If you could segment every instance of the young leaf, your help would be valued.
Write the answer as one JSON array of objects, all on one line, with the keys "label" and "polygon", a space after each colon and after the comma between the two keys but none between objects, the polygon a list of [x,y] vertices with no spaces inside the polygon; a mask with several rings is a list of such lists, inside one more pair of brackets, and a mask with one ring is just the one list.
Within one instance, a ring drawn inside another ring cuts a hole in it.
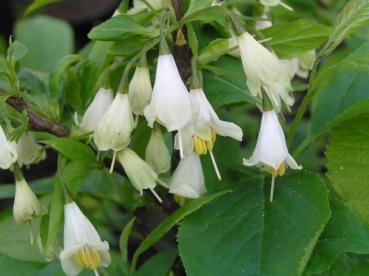
[{"label": "young leaf", "polygon": [[365,25],[369,22],[369,0],[350,0],[345,7],[337,17],[336,22],[332,31],[329,37],[329,40],[321,51],[320,56],[328,55],[347,37],[352,33]]},{"label": "young leaf", "polygon": [[155,228],[142,242],[135,252],[132,260],[131,269],[133,272],[136,268],[136,265],[139,257],[143,253],[164,236],[171,228],[182,220],[186,216],[199,209],[205,204],[218,197],[230,191],[228,190],[223,191],[213,194],[205,195],[198,199],[192,201],[180,208],[170,215]]},{"label": "young leaf", "polygon": [[26,16],[43,7],[44,6],[61,1],[59,0],[34,0],[27,8],[24,13],[23,15]]},{"label": "young leaf", "polygon": [[134,217],[125,227],[122,232],[120,238],[119,243],[120,251],[123,262],[124,263],[128,263],[128,241],[129,237],[131,234],[134,223],[136,218]]}]

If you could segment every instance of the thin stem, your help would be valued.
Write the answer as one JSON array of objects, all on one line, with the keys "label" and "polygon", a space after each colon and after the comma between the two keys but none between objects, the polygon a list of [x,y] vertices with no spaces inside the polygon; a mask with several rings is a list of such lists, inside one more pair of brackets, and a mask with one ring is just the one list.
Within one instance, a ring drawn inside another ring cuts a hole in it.
[{"label": "thin stem", "polygon": [[34,244],[34,239],[33,235],[32,224],[31,220],[28,221],[28,226],[30,239],[30,243],[33,244]]},{"label": "thin stem", "polygon": [[159,183],[158,184],[167,189],[169,189],[169,185],[163,181],[158,178],[158,179],[155,180]]},{"label": "thin stem", "polygon": [[273,200],[274,194],[275,182],[276,176],[273,175],[272,177],[271,186],[270,198],[270,202],[274,201]]},{"label": "thin stem", "polygon": [[222,180],[221,175],[218,168],[215,158],[212,151],[210,151],[210,155],[212,162],[214,168],[217,176],[220,182]]},{"label": "thin stem", "polygon": [[280,2],[280,5],[284,8],[290,11],[293,11],[293,8],[286,4],[282,2]]},{"label": "thin stem", "polygon": [[95,276],[99,276],[99,274],[97,270],[97,269],[94,270]]}]

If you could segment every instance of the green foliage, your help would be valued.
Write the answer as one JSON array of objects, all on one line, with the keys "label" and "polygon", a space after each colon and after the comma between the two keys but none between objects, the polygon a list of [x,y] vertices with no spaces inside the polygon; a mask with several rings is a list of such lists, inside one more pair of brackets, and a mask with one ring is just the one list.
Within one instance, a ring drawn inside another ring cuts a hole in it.
[{"label": "green foliage", "polygon": [[26,16],[45,6],[54,3],[61,1],[59,0],[34,0],[27,8],[24,13],[24,16]]},{"label": "green foliage", "polygon": [[286,176],[277,180],[276,193],[276,199],[271,203],[264,201],[264,187],[269,195],[269,185],[264,184],[264,178],[259,177],[243,181],[236,186],[233,192],[215,200],[184,220],[180,228],[178,236],[180,255],[183,261],[188,275],[222,275],[226,274],[235,275],[301,275],[309,259],[311,253],[330,216],[330,211],[328,201],[328,191],[319,176],[304,172]]},{"label": "green foliage", "polygon": [[144,276],[148,275],[157,276],[167,276],[174,262],[177,255],[177,250],[171,249],[173,250],[169,250],[163,251],[152,257],[147,261],[145,263],[137,272],[132,275],[136,276]]}]

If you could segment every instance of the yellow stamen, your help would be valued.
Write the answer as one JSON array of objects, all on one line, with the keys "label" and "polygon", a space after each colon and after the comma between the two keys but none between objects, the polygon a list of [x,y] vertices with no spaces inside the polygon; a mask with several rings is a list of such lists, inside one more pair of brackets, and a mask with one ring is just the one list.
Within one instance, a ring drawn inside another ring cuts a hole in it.
[{"label": "yellow stamen", "polygon": [[179,206],[183,206],[188,202],[191,200],[187,198],[182,196],[176,195],[174,195],[174,200]]},{"label": "yellow stamen", "polygon": [[213,129],[212,131],[212,143],[214,144],[216,140],[216,133]]},{"label": "yellow stamen", "polygon": [[200,138],[199,137],[195,137],[195,150],[198,155],[205,155],[207,153],[206,142]]},{"label": "yellow stamen", "polygon": [[96,250],[86,245],[75,254],[75,257],[78,264],[81,268],[91,269],[92,270],[96,270],[98,266],[99,266],[101,262],[101,258]]},{"label": "yellow stamen", "polygon": [[286,168],[284,164],[283,164],[279,167],[278,171],[278,175],[281,176],[283,176],[285,174],[286,170]]}]

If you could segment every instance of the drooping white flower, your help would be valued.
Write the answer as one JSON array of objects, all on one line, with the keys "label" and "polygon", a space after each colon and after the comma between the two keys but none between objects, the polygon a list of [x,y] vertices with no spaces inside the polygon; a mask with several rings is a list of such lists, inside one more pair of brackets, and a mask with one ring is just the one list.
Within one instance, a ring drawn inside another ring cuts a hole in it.
[{"label": "drooping white flower", "polygon": [[79,274],[84,269],[89,269],[95,271],[95,274],[98,275],[97,270],[98,266],[107,267],[111,264],[111,258],[109,252],[109,246],[108,242],[102,241],[97,231],[91,223],[81,211],[75,202],[64,204],[64,249],[60,254],[60,258],[63,270],[69,276],[73,276]]},{"label": "drooping white flower", "polygon": [[206,193],[206,189],[204,177],[201,162],[199,157],[196,153],[192,153],[180,161],[171,178],[169,185],[169,192],[173,194],[181,196],[187,198],[194,199],[199,197],[203,194]]},{"label": "drooping white flower", "polygon": [[32,190],[23,178],[16,179],[15,197],[13,209],[13,214],[15,221],[19,224],[29,224],[30,228],[30,238],[32,244],[33,242],[33,238],[31,224],[31,220],[37,217],[41,217],[47,213],[46,207],[41,204]]},{"label": "drooping white flower", "polygon": [[94,133],[94,140],[97,147],[99,151],[114,150],[112,165],[110,171],[112,172],[114,166],[116,154],[119,151],[125,148],[130,142],[131,137],[131,133],[134,127],[134,121],[131,106],[128,95],[121,93],[117,93],[111,105],[104,115],[102,119],[98,125]]},{"label": "drooping white flower", "polygon": [[46,157],[46,153],[42,146],[38,145],[36,141],[34,136],[30,133],[24,133],[19,139],[17,145],[18,159],[18,163],[20,166],[27,165],[36,164],[45,159]]},{"label": "drooping white flower", "polygon": [[118,153],[118,159],[133,186],[139,191],[140,195],[142,195],[144,189],[149,189],[158,200],[159,202],[163,202],[153,189],[156,187],[156,182],[159,182],[158,176],[154,170],[132,150],[127,147]]},{"label": "drooping white flower", "polygon": [[92,102],[87,109],[82,119],[80,126],[81,129],[86,132],[90,132],[95,131],[99,123],[102,119],[105,113],[109,108],[113,101],[113,93],[111,89],[100,88],[97,92]]},{"label": "drooping white flower", "polygon": [[159,127],[154,127],[152,130],[151,136],[147,145],[145,153],[145,160],[154,170],[158,174],[167,172],[169,170],[171,163],[171,156],[167,147],[164,141],[161,131]]},{"label": "drooping white flower", "polygon": [[238,38],[240,50],[241,58],[244,70],[247,76],[247,84],[250,91],[253,96],[261,96],[262,92],[262,89],[264,89],[271,101],[275,109],[279,111],[281,107],[281,101],[282,99],[287,106],[293,105],[294,100],[290,95],[291,90],[292,92],[289,64],[280,60],[263,46],[255,40],[253,36],[246,32],[241,35]]},{"label": "drooping white flower", "polygon": [[290,60],[291,76],[297,75],[298,76],[305,79],[309,77],[309,71],[313,69],[316,58],[316,54],[315,50],[311,50],[311,51],[305,53],[301,55]]},{"label": "drooping white flower", "polygon": [[[181,78],[173,57],[171,54],[159,55],[158,61],[155,81],[150,105],[145,108],[144,113],[150,127],[153,127],[154,122],[156,121],[166,127],[169,132],[181,129],[191,118],[191,105],[187,89]],[[179,136],[180,142],[182,138],[179,131]],[[182,158],[183,156],[183,151],[180,150]]]},{"label": "drooping white flower", "polygon": [[15,162],[16,162],[18,156],[17,153],[17,145],[15,141],[8,141],[8,140],[6,136],[2,127],[0,125],[0,168],[5,169],[9,169],[11,165]]},{"label": "drooping white flower", "polygon": [[298,169],[299,170],[303,168],[298,165],[291,155],[289,154],[284,133],[277,116],[276,111],[269,111],[263,112],[260,130],[255,150],[251,158],[249,159],[244,159],[243,163],[247,166],[257,166],[271,173],[272,177],[272,181],[271,202],[273,198],[274,184],[275,177],[284,175],[286,168],[289,167],[294,170]]},{"label": "drooping white flower", "polygon": [[149,104],[151,99],[152,89],[149,70],[147,66],[137,66],[135,70],[134,74],[129,84],[128,94],[130,99],[131,104],[133,113],[139,115],[143,115],[144,108]]},{"label": "drooping white flower", "polygon": [[[204,155],[209,152],[219,180],[221,177],[212,152],[214,144],[216,139],[216,135],[227,136],[242,142],[243,133],[242,129],[238,126],[236,124],[220,120],[218,116],[205,96],[203,89],[193,89],[190,91],[190,95],[192,110],[192,121],[184,127],[181,131],[183,138],[183,146],[185,154],[191,154],[195,150],[198,155]],[[178,137],[176,137],[175,147],[178,148]]]}]

